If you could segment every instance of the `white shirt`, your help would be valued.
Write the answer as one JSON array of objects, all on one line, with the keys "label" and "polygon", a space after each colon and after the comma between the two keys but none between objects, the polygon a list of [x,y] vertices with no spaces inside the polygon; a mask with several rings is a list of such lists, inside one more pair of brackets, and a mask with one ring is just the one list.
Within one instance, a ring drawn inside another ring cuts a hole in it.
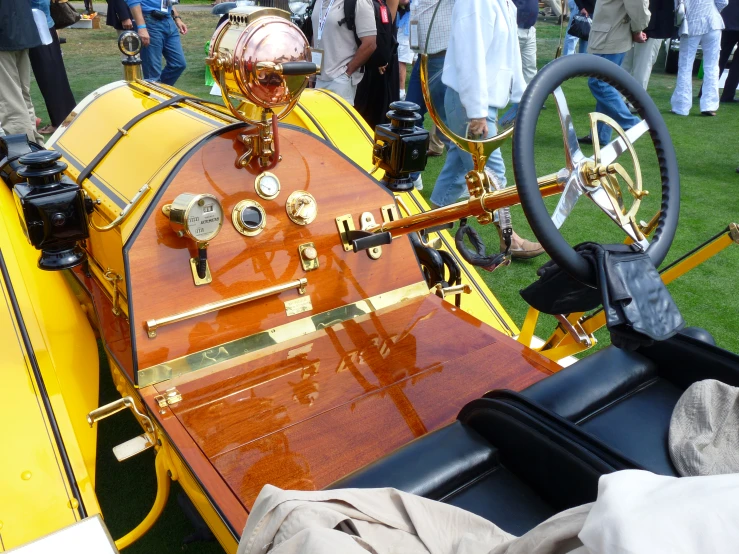
[{"label": "white shirt", "polygon": [[728,4],[728,0],[685,0],[686,14],[686,18],[688,21],[688,33],[691,37],[705,34],[713,30],[720,30],[724,29],[724,23],[720,13]]},{"label": "white shirt", "polygon": [[489,106],[500,109],[505,107],[509,101],[519,102],[525,88],[517,31],[516,6],[509,0],[456,0],[452,14],[452,29],[441,81],[458,93],[469,119],[487,117]]}]

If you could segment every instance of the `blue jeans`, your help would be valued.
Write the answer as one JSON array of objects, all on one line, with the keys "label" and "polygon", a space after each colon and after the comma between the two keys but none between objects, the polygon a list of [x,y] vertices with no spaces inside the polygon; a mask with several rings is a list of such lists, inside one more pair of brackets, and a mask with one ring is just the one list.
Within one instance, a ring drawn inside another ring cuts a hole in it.
[{"label": "blue jeans", "polygon": [[[625,130],[627,130],[639,123],[640,119],[631,113],[617,90],[604,82],[594,78],[589,78],[588,84],[592,94],[596,101],[596,111],[604,114],[610,117]],[[611,127],[598,122],[598,135],[601,147],[609,142],[611,137]],[[620,66],[625,56],[625,52],[618,54],[598,54],[598,56],[615,63]]]},{"label": "blue jeans", "polygon": [[[443,83],[441,79],[445,58],[442,54],[441,56],[428,57],[429,87],[434,105],[441,119],[446,122],[444,103],[444,98],[447,87]],[[423,118],[427,112],[427,108],[423,96],[420,77],[420,56],[413,66],[409,82],[405,100],[416,103],[420,108],[419,112]],[[439,131],[438,136],[448,149],[451,142]],[[421,172],[411,173],[411,178],[416,180]]]},{"label": "blue jeans", "polygon": [[[431,202],[437,206],[444,206],[456,202],[467,190],[465,175],[474,168],[471,154],[460,149],[454,144],[450,142],[445,163],[434,187],[431,197]],[[447,119],[447,124],[454,133],[464,137],[469,120],[458,93],[453,88],[447,88],[445,96],[445,108]],[[502,185],[506,186],[505,167],[500,150],[496,149],[488,159],[486,166],[500,179]],[[497,127],[497,109],[493,107],[488,107],[487,123],[488,127],[488,137],[495,136]]]},{"label": "blue jeans", "polygon": [[[576,37],[569,34],[565,34],[565,37],[563,51],[563,56],[571,55],[575,53],[575,47],[579,40],[578,53],[586,53],[588,42],[581,40]],[[569,17],[568,29],[571,24],[574,16],[580,12],[579,9],[573,0],[569,0],[570,18]],[[592,14],[590,14],[591,18]]]},{"label": "blue jeans", "polygon": [[[173,19],[169,16],[162,20],[158,20],[148,14],[143,14],[150,38],[150,46],[142,48],[141,53],[142,67],[144,78],[150,81],[157,81],[172,87],[186,68],[186,62],[182,48],[179,31]],[[162,71],[162,55],[167,63]]]}]

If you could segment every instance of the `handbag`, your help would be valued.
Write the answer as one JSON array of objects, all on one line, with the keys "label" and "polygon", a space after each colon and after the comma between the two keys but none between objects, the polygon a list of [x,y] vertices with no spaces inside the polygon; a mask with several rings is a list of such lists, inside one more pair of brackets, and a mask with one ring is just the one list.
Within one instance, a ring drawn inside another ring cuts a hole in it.
[{"label": "handbag", "polygon": [[675,18],[674,23],[678,30],[678,36],[688,35],[688,23],[686,15],[687,10],[685,5],[684,0],[676,0],[675,13]]},{"label": "handbag", "polygon": [[566,33],[570,35],[576,37],[581,40],[588,41],[592,23],[592,19],[590,17],[579,14],[575,14]]},{"label": "handbag", "polygon": [[51,0],[50,5],[50,14],[54,22],[54,25],[57,30],[68,27],[78,22],[81,18],[80,14],[71,6],[69,4],[67,0]]}]

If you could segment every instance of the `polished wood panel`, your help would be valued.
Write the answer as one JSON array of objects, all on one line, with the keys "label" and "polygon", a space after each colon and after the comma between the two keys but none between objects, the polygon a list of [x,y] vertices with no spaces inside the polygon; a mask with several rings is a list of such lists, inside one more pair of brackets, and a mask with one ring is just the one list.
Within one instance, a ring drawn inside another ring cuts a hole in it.
[{"label": "polished wood panel", "polygon": [[174,413],[202,452],[245,506],[250,507],[265,482],[285,488],[318,489],[377,459],[417,437],[453,421],[464,404],[495,388],[521,389],[558,370],[559,366],[480,322],[432,294],[318,331],[238,366],[220,368],[196,378],[188,377],[154,386],[160,391],[175,385],[184,399],[166,411]]},{"label": "polished wood panel", "polygon": [[155,398],[158,393],[152,386],[141,389],[141,395],[151,414],[155,415],[158,423],[164,430],[174,448],[191,470],[193,474],[204,490],[214,501],[219,511],[234,530],[240,534],[244,527],[248,514],[246,508],[224,481],[213,466],[203,454],[184,428],[169,410],[160,410]]},{"label": "polished wood panel", "polygon": [[[393,202],[391,195],[349,161],[313,136],[294,129],[280,128],[280,145],[283,161],[272,171],[281,181],[281,194],[272,202],[259,198],[254,189],[255,171],[235,168],[234,162],[243,149],[235,131],[216,137],[194,153],[171,182],[131,248],[128,261],[130,272],[130,298],[139,369],[211,347],[301,318],[421,281],[422,277],[409,241],[401,239],[383,247],[383,256],[375,262],[364,253],[345,252],[339,241],[335,218],[351,212],[359,229],[359,214],[368,210],[381,222],[380,207]],[[195,287],[188,260],[197,252],[193,242],[175,235],[160,208],[184,192],[214,194],[222,203],[225,216],[223,228],[207,249],[213,283]],[[311,296],[313,310],[297,316],[286,316],[284,302],[298,297],[296,290],[160,328],[157,338],[148,339],[143,322],[296,279],[308,278],[307,294]],[[238,234],[230,220],[234,205],[245,199],[257,200],[267,212],[267,228],[254,238]],[[317,199],[318,217],[311,225],[301,226],[289,221],[285,211],[285,200],[294,190],[307,190]],[[303,271],[298,255],[298,246],[313,241],[318,252],[319,269],[309,272]]]}]

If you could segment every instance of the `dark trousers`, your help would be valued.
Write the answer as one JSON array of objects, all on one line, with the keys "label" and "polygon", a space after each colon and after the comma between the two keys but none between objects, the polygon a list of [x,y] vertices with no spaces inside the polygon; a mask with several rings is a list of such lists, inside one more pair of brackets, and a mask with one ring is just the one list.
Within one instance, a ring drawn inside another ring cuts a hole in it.
[{"label": "dark trousers", "polygon": [[[721,75],[726,67],[730,55],[735,45],[739,43],[739,31],[735,30],[723,30],[721,42],[721,51],[719,59],[719,75]],[[739,50],[734,56],[729,69],[729,73],[721,97],[721,101],[730,101],[734,98],[736,90],[739,85]]]},{"label": "dark trousers", "polygon": [[34,47],[29,50],[29,55],[34,75],[45,102],[52,126],[58,127],[75,107],[76,103],[70,87],[65,68],[58,36],[55,28],[51,28],[52,44]]}]

